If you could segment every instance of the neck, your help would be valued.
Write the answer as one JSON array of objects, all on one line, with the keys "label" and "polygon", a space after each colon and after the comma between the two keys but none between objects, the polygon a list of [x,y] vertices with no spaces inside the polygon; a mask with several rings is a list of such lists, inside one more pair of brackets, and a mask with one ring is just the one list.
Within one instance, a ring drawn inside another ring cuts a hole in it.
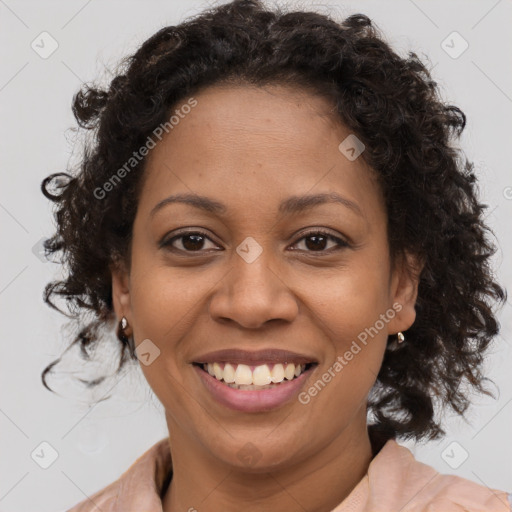
[{"label": "neck", "polygon": [[194,439],[168,421],[173,469],[172,480],[163,499],[163,512],[193,511],[210,512],[238,510],[294,511],[329,512],[345,499],[364,476],[372,459],[372,449],[366,426],[366,415],[361,414],[333,440],[312,456],[278,470],[271,468],[263,471],[253,472],[226,464],[207,451]]}]

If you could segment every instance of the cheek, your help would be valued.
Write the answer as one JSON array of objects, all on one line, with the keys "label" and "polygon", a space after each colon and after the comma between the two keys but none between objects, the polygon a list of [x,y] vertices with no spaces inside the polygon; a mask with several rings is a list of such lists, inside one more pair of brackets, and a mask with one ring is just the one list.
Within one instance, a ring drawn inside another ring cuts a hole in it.
[{"label": "cheek", "polygon": [[191,430],[193,425],[192,419],[202,411],[193,410],[197,407],[196,401],[191,400],[190,393],[180,377],[180,373],[173,364],[173,358],[166,357],[163,352],[154,362],[147,366],[141,364],[141,369],[148,384],[159,401],[164,407],[167,415],[173,418],[173,420],[181,424],[184,429]]},{"label": "cheek", "polygon": [[[193,275],[185,270],[172,268],[156,261],[155,254],[147,256],[140,263],[134,260],[135,276],[131,282],[131,310],[133,315],[137,341],[147,338],[154,339],[156,344],[159,340],[165,350],[172,345],[172,341],[180,338],[191,326],[191,321],[195,311],[194,306],[199,306],[202,296],[207,289],[207,285],[199,274]],[[149,262],[153,260],[151,264],[144,262]]]},{"label": "cheek", "polygon": [[386,311],[385,301],[380,297],[378,290],[374,289],[374,294],[369,287],[363,292],[348,285],[346,281],[342,283],[333,281],[323,295],[322,300],[315,308],[315,314],[319,327],[330,342],[330,350],[326,351],[326,358],[317,375],[303,396],[303,403],[311,402],[311,414],[325,416],[327,410],[344,417],[346,421],[366,404],[367,396],[374,384],[381,366],[387,340],[387,328],[380,315]]},{"label": "cheek", "polygon": [[395,311],[389,307],[388,286],[389,276],[384,267],[375,264],[371,258],[367,259],[361,258],[357,263],[337,272],[310,293],[308,303],[319,327],[332,345],[319,378],[328,382],[331,389],[329,400],[334,400],[342,406],[351,409],[367,395],[375,380],[380,368],[387,341],[389,323],[395,315]]},{"label": "cheek", "polygon": [[345,424],[349,422],[351,416],[355,414],[366,405],[368,395],[375,382],[381,362],[382,352],[378,350],[371,350],[363,349],[357,354],[353,355],[351,360],[347,359],[344,352],[339,356],[334,363],[329,365],[324,372],[311,382],[311,386],[305,390],[314,406],[313,414],[324,415],[330,411],[342,418]]},{"label": "cheek", "polygon": [[[194,304],[198,305],[198,299],[190,282],[188,288],[182,288],[179,280],[167,269],[155,266],[143,274],[145,278],[133,283],[135,291],[132,295],[132,312],[134,324],[134,335],[136,343],[139,348],[140,367],[151,389],[168,410],[181,410],[186,408],[187,402],[182,372],[182,368],[185,364],[181,348],[180,340],[186,339],[187,334],[193,328]],[[151,364],[144,364],[143,347],[151,354]]]},{"label": "cheek", "polygon": [[[326,328],[327,334],[332,333],[339,351],[343,351],[346,344],[350,344],[350,340],[357,338],[359,334],[374,325],[389,307],[389,294],[388,285],[389,275],[383,271],[381,266],[371,261],[367,262],[362,258],[357,262],[353,263],[329,276],[320,284],[310,289],[307,300],[315,315]],[[380,330],[386,335],[386,329],[379,323]]]},{"label": "cheek", "polygon": [[131,298],[131,307],[134,329],[134,336],[137,346],[142,348],[141,342],[157,355],[153,362],[146,366],[141,356],[140,366],[149,384],[157,396],[165,403],[174,402],[178,403],[183,395],[182,389],[184,385],[182,369],[187,365],[186,344],[197,323],[201,308],[204,308],[204,298],[216,280],[206,272],[188,271],[182,268],[178,269],[155,261],[155,256],[141,254],[132,259]]}]

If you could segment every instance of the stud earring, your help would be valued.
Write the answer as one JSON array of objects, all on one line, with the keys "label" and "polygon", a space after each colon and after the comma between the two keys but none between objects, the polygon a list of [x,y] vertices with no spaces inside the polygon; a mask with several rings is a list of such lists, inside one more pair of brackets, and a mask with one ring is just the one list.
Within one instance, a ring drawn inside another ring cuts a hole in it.
[{"label": "stud earring", "polygon": [[133,337],[128,337],[125,332],[125,331],[128,326],[128,322],[125,316],[123,316],[118,325],[117,334],[118,339],[124,344],[128,346],[131,352],[134,353],[135,349]]},{"label": "stud earring", "polygon": [[404,342],[405,338],[403,333],[402,332],[398,332],[397,335],[397,342],[400,344]]}]

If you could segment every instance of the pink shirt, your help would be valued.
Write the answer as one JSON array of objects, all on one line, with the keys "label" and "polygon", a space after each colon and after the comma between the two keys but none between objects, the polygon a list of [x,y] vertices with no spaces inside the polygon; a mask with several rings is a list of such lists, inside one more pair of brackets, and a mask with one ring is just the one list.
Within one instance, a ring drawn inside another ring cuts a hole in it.
[{"label": "pink shirt", "polygon": [[[512,495],[502,491],[491,489],[460,477],[441,474],[431,467],[416,460],[410,451],[393,440],[389,440],[370,463],[367,473],[346,498],[332,512],[512,512]],[[117,480],[66,512],[95,512],[99,509],[103,512],[162,512],[162,500],[172,465],[168,437],[154,445],[134,462]]]}]

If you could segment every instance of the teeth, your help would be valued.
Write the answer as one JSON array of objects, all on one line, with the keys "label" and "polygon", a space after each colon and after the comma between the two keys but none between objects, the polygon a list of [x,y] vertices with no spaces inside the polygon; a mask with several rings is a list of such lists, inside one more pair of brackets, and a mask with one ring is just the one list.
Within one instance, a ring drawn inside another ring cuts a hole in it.
[{"label": "teeth", "polygon": [[263,385],[271,384],[272,380],[271,374],[269,369],[267,365],[265,365],[255,367],[254,371],[252,373],[252,378],[253,384],[260,386],[265,386]]},{"label": "teeth", "polygon": [[295,365],[291,363],[290,363],[286,365],[284,372],[285,377],[287,380],[291,380],[294,378],[295,374]]},{"label": "teeth", "polygon": [[249,366],[243,364],[239,364],[236,369],[234,379],[235,384],[240,385],[249,385],[253,383],[253,375]]},{"label": "teeth", "polygon": [[272,370],[271,374],[272,382],[274,383],[278,383],[283,381],[284,379],[284,369],[282,364],[275,364]]},{"label": "teeth", "polygon": [[[221,380],[223,375],[223,371],[222,369],[218,363],[214,363],[213,366],[213,370],[214,374],[213,374],[217,379]],[[210,366],[209,364],[208,366]]]},{"label": "teeth", "polygon": [[292,363],[276,364],[271,365],[265,364],[257,366],[252,370],[250,366],[243,364],[218,363],[212,363],[204,364],[203,367],[209,374],[219,380],[223,381],[231,387],[242,389],[267,388],[280,383],[284,380],[291,380],[299,376],[305,369],[306,364],[296,365]]},{"label": "teeth", "polygon": [[235,371],[232,365],[228,363],[225,363],[222,375],[223,380],[227,383],[231,383],[235,382]]}]

